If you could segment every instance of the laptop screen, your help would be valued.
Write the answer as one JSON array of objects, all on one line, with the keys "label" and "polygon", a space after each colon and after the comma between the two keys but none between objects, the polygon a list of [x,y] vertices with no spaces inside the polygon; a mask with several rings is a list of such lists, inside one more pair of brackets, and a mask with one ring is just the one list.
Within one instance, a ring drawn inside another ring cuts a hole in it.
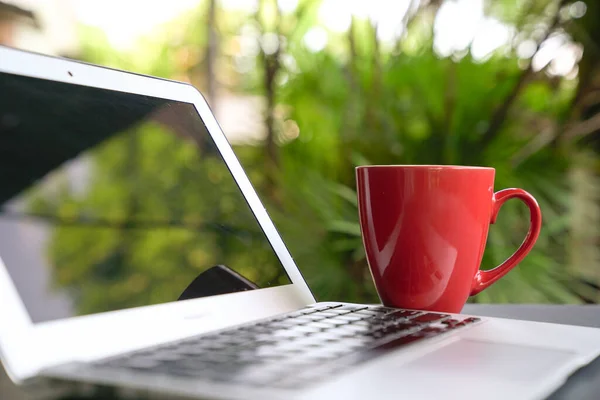
[{"label": "laptop screen", "polygon": [[0,73],[0,256],[34,323],[70,317],[288,284],[290,280],[251,211],[193,105],[181,102]]}]

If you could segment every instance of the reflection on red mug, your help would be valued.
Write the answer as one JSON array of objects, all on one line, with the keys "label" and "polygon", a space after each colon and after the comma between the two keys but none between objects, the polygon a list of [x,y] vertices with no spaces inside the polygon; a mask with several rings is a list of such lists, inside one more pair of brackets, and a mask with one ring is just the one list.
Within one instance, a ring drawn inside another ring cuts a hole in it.
[{"label": "reflection on red mug", "polygon": [[[393,307],[459,313],[470,295],[475,295],[490,286],[520,262],[533,247],[540,233],[542,217],[540,209],[533,196],[521,189],[507,189],[494,193],[493,189],[495,172],[494,168],[454,166],[363,166],[356,169],[360,224],[368,262],[378,293],[384,305]],[[487,271],[479,270],[487,239],[489,224],[494,223],[502,203],[515,197],[525,202],[530,211],[530,228],[523,243],[513,255],[498,267]]]}]

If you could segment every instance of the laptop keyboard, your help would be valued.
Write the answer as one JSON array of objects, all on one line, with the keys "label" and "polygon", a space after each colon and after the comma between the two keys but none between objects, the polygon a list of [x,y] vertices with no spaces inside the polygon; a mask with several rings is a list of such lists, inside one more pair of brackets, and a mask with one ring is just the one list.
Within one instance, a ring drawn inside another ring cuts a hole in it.
[{"label": "laptop keyboard", "polygon": [[306,386],[379,355],[386,351],[456,330],[479,321],[478,317],[454,319],[450,315],[388,308],[379,306],[329,305],[311,307],[262,321],[214,333],[202,335],[103,361],[97,364],[102,367],[127,369],[145,373],[168,375],[210,381],[238,383],[247,385],[292,388]]}]

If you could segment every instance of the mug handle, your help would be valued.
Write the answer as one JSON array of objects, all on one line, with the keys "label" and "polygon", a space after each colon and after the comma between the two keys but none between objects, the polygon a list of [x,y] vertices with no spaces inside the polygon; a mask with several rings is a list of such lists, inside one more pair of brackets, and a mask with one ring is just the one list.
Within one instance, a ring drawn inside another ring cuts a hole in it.
[{"label": "mug handle", "polygon": [[502,205],[508,200],[513,198],[517,198],[521,200],[528,206],[530,213],[530,225],[529,230],[523,242],[516,252],[499,266],[488,271],[479,270],[473,278],[470,295],[476,295],[494,283],[499,279],[505,275],[520,262],[521,262],[533,247],[539,236],[541,228],[542,219],[540,207],[534,197],[530,194],[522,189],[511,188],[496,192],[493,196],[493,202],[491,220],[491,224],[495,223],[499,211]]}]

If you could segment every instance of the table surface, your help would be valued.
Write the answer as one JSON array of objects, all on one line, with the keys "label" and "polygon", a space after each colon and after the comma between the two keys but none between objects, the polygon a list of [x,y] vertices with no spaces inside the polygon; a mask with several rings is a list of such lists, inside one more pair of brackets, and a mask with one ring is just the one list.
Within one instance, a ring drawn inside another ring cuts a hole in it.
[{"label": "table surface", "polygon": [[[577,306],[573,305],[489,305],[467,304],[462,313],[475,315],[528,320],[586,326],[600,328],[600,305]],[[570,378],[565,385],[551,396],[550,400],[581,399],[598,399],[600,391],[600,358],[576,373]],[[9,400],[25,399],[22,393],[9,382],[0,366],[0,398]]]},{"label": "table surface", "polygon": [[600,328],[600,305],[541,305],[533,304],[529,305],[499,304],[466,304],[462,312],[466,314],[477,314],[483,316],[518,319],[545,322],[576,325]]}]

